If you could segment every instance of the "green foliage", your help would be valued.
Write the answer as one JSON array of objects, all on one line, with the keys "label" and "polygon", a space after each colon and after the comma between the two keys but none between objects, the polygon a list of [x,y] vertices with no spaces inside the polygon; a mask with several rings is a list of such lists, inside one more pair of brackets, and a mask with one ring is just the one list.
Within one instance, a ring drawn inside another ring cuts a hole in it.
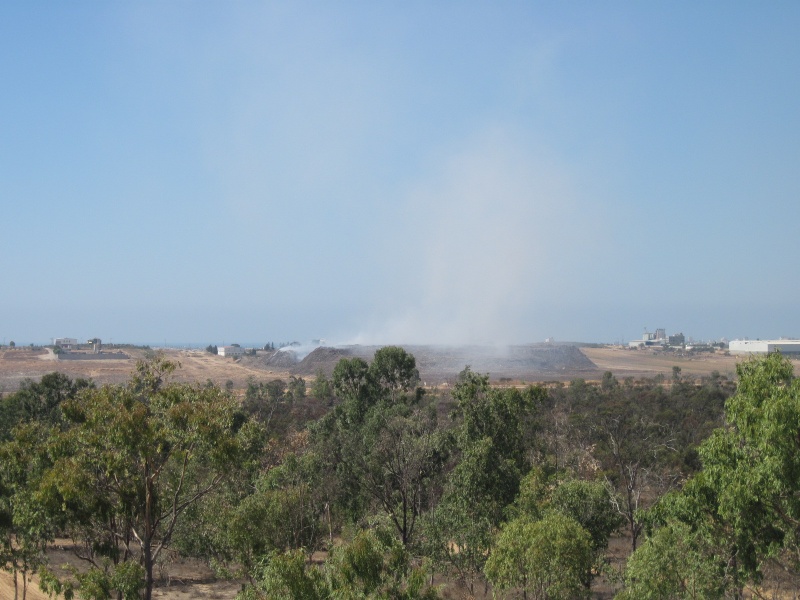
[{"label": "green foliage", "polygon": [[9,439],[13,428],[20,423],[40,422],[49,425],[62,425],[61,405],[64,401],[74,399],[80,391],[93,386],[91,382],[80,378],[73,381],[67,376],[61,373],[54,372],[44,375],[38,383],[28,379],[22,382],[19,390],[15,393],[0,399],[0,441]]},{"label": "green foliage", "polygon": [[697,532],[682,522],[673,522],[661,528],[640,547],[629,559],[625,576],[626,589],[617,596],[620,600],[669,600],[674,598],[711,600],[725,597],[725,585],[722,570],[714,555],[716,550]]},{"label": "green foliage", "polygon": [[332,378],[334,392],[343,401],[344,411],[343,417],[353,424],[357,424],[362,421],[367,411],[378,399],[377,386],[370,372],[368,363],[358,357],[350,359],[343,359],[338,362],[333,371]]},{"label": "green foliage", "polygon": [[[286,408],[293,399],[292,394],[286,394],[287,385],[282,379],[275,379],[268,382],[258,382],[251,375],[248,379],[242,408],[244,412],[268,429],[284,430],[286,423]],[[273,419],[277,416],[281,417],[280,423],[273,423]],[[295,385],[299,386],[301,381],[304,392],[304,382],[301,378]]]},{"label": "green foliage", "polygon": [[[648,514],[645,522],[652,533],[644,546],[630,557],[625,598],[656,598],[679,597],[715,598],[730,594],[740,598],[745,583],[759,584],[762,577],[761,566],[769,559],[782,565],[785,575],[797,583],[800,528],[800,437],[800,384],[793,378],[791,362],[776,354],[747,361],[737,366],[739,381],[737,393],[725,404],[729,425],[714,432],[699,448],[704,468],[689,481],[681,491],[666,495]],[[720,384],[712,379],[710,387]]]},{"label": "green foliage", "polygon": [[483,502],[476,501],[475,496],[459,486],[463,473],[454,473],[449,480],[443,498],[425,517],[423,524],[424,533],[422,547],[424,554],[433,560],[439,570],[453,575],[467,584],[472,591],[478,578],[482,574],[484,565],[494,542],[495,525],[492,518],[493,507],[485,504],[492,502],[479,495]]},{"label": "green foliage", "polygon": [[345,600],[434,600],[440,597],[437,590],[427,584],[427,573],[425,569],[412,564],[411,556],[403,546],[391,533],[379,529],[360,531],[350,543],[333,549],[329,558],[322,567],[308,566],[302,552],[272,553],[261,562],[257,571],[254,584],[245,588],[237,600],[263,600],[269,598],[282,598],[304,600],[340,599]]},{"label": "green foliage", "polygon": [[306,397],[306,383],[303,378],[291,375],[286,390],[286,395],[295,401],[300,400]]},{"label": "green foliage", "polygon": [[494,389],[489,386],[488,376],[476,374],[467,367],[460,375],[452,394],[457,403],[453,416],[456,424],[454,434],[459,460],[447,478],[441,500],[425,521],[424,551],[443,569],[455,574],[472,589],[483,568],[491,547],[494,531],[503,521],[506,508],[516,497],[522,475],[526,468],[526,455],[530,445],[530,432],[535,430],[533,416],[543,394],[542,388],[530,388],[524,394],[514,389]]},{"label": "green foliage", "polygon": [[612,372],[606,371],[603,375],[601,382],[601,388],[604,390],[611,390],[618,386],[619,384],[617,380],[614,376]]},{"label": "green foliage", "polygon": [[[784,551],[795,557],[800,549],[800,412],[800,380],[793,378],[791,362],[777,354],[737,364],[739,379],[738,392],[725,405],[730,426],[716,431],[700,449],[705,476],[709,486],[717,492],[718,513],[737,532],[745,532],[761,556],[777,557]],[[797,558],[785,561],[784,566],[798,576]]]},{"label": "green foliage", "polygon": [[311,396],[319,400],[323,400],[330,401],[333,396],[333,386],[330,380],[322,369],[319,369],[316,374],[314,381],[311,388]]},{"label": "green foliage", "polygon": [[2,421],[0,437],[0,567],[16,576],[19,572],[24,578],[46,562],[45,547],[55,536],[59,521],[47,508],[45,500],[35,492],[52,466],[52,457],[47,448],[50,438],[64,426],[61,408],[62,403],[75,397],[83,389],[90,388],[90,383],[84,380],[73,381],[58,372],[42,376],[41,382],[25,381],[17,393],[0,400],[0,417]]},{"label": "green foliage", "polygon": [[622,524],[622,520],[612,503],[612,499],[608,488],[603,482],[569,479],[560,483],[552,492],[550,499],[550,507],[554,510],[571,517],[589,533],[593,550],[598,551],[604,551],[607,547],[609,538]]},{"label": "green foliage", "polygon": [[363,515],[371,505],[389,517],[404,544],[410,543],[415,533],[418,518],[430,505],[431,487],[442,467],[446,455],[445,438],[439,434],[435,409],[424,401],[421,389],[412,394],[407,393],[416,380],[415,360],[400,348],[390,347],[376,352],[377,368],[357,358],[340,360],[333,372],[333,385],[342,402],[312,429],[317,453],[326,459],[328,472],[336,479],[335,502],[353,521]]},{"label": "green foliage", "polygon": [[274,551],[260,561],[253,573],[254,583],[245,587],[243,591],[237,595],[237,600],[264,600],[274,598],[313,600],[323,600],[331,597],[329,593],[321,569],[314,567],[307,567],[305,554],[299,550],[282,553]]},{"label": "green foliage", "polygon": [[[234,422],[235,402],[217,388],[197,387],[166,382],[176,365],[157,355],[153,360],[139,363],[134,376],[127,385],[84,390],[79,399],[65,401],[61,407],[68,427],[52,435],[47,449],[54,462],[44,473],[36,494],[43,499],[51,513],[61,519],[67,533],[84,542],[85,558],[101,569],[106,558],[116,565],[140,554],[145,574],[145,598],[150,598],[153,582],[153,565],[162,551],[170,542],[173,531],[187,509],[220,484],[242,462],[246,462],[244,441],[249,439],[249,425]],[[92,578],[86,585],[100,585]]]},{"label": "green foliage", "polygon": [[548,478],[541,469],[533,469],[521,482],[519,495],[509,513],[518,517],[525,517],[533,521],[539,520],[549,512],[557,512],[575,520],[589,535],[593,561],[583,576],[583,580],[586,586],[590,585],[594,572],[602,567],[609,538],[623,523],[614,505],[607,485],[602,482],[578,480],[561,474]]},{"label": "green foliage", "polygon": [[590,536],[576,521],[565,515],[549,511],[539,521],[531,521],[526,518],[512,520],[503,526],[485,568],[487,579],[500,591],[516,588],[522,589],[534,599],[565,600],[588,596],[588,589],[585,585],[585,574],[592,566],[592,553]]},{"label": "green foliage", "polygon": [[177,532],[178,547],[189,554],[211,558],[222,574],[230,574],[228,565],[235,565],[238,569],[234,575],[246,575],[256,568],[262,558],[271,553],[302,549],[309,553],[316,549],[324,531],[322,520],[324,505],[318,481],[318,464],[312,453],[298,457],[290,454],[282,464],[261,475],[255,482],[255,489],[249,493],[231,494],[229,489],[220,494],[211,495],[200,504],[190,523]]},{"label": "green foliage", "polygon": [[406,393],[415,388],[419,380],[419,375],[416,365],[414,356],[406,352],[403,348],[396,346],[388,346],[377,350],[369,369],[371,378],[384,392],[388,394],[393,402],[397,400],[400,394]]}]

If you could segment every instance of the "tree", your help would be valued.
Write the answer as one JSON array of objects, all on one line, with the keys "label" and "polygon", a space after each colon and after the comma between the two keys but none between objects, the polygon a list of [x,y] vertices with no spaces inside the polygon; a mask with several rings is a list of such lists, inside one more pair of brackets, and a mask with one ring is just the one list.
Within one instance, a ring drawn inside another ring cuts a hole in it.
[{"label": "tree", "polygon": [[370,372],[368,363],[362,359],[356,357],[349,359],[341,359],[334,368],[332,375],[333,389],[337,396],[343,400],[347,407],[347,419],[354,423],[358,423],[362,421],[367,410],[378,400],[377,393],[377,386]]},{"label": "tree", "polygon": [[303,378],[291,375],[286,390],[286,394],[294,401],[302,399],[306,397],[306,383]]},{"label": "tree", "polygon": [[333,387],[331,382],[322,369],[318,369],[313,383],[311,389],[311,396],[319,400],[331,401],[333,395]]},{"label": "tree", "polygon": [[436,589],[428,584],[426,571],[424,567],[414,565],[407,549],[386,530],[360,530],[350,543],[332,549],[330,556],[323,566],[308,565],[302,552],[294,551],[283,553],[274,552],[261,561],[254,584],[247,587],[237,596],[237,600],[265,600],[275,598],[289,598],[307,600],[359,599],[364,600],[437,600],[440,596]]},{"label": "tree", "polygon": [[44,471],[51,463],[43,442],[49,434],[47,426],[34,422],[20,424],[16,427],[12,439],[0,444],[0,568],[10,572],[14,578],[15,600],[18,596],[18,574],[22,580],[22,599],[26,597],[28,576],[46,563],[45,547],[55,536],[56,524],[44,509],[39,498],[31,492],[41,480]]},{"label": "tree", "polygon": [[561,482],[552,491],[549,504],[554,510],[571,517],[577,522],[589,533],[592,549],[596,552],[603,552],[607,548],[609,539],[612,533],[618,529],[622,523],[621,518],[614,508],[608,488],[602,481],[583,481],[575,479],[568,479]]},{"label": "tree", "polygon": [[0,567],[11,572],[17,586],[17,575],[21,573],[23,582],[22,597],[27,593],[27,576],[45,563],[44,545],[54,537],[56,524],[46,512],[34,491],[41,481],[45,470],[53,465],[46,447],[48,438],[65,426],[61,408],[62,403],[75,397],[84,389],[91,387],[91,383],[83,379],[73,380],[60,373],[51,373],[43,376],[39,382],[25,380],[17,392],[0,400]]},{"label": "tree", "polygon": [[129,560],[142,561],[144,599],[150,600],[154,583],[153,568],[161,552],[170,544],[173,532],[186,510],[218,486],[243,459],[243,449],[252,430],[245,422],[235,422],[236,402],[214,387],[195,387],[166,381],[178,365],[159,355],[150,360],[139,362],[129,384],[86,390],[78,399],[65,402],[61,407],[69,427],[52,438],[49,451],[56,460],[43,477],[38,494],[47,499],[51,512],[58,515],[67,531],[83,545],[82,557],[92,563],[97,575],[107,572],[107,559],[118,568]]},{"label": "tree", "polygon": [[657,422],[631,402],[625,402],[620,406],[612,406],[603,414],[598,417],[595,426],[598,453],[603,463],[609,468],[606,482],[617,492],[612,498],[619,513],[626,521],[631,538],[632,552],[636,549],[642,530],[641,510],[647,505],[647,493],[667,489],[675,484],[677,477],[670,473],[664,475],[659,456],[673,449],[673,437],[669,428]]},{"label": "tree", "polygon": [[18,391],[0,400],[0,440],[9,439],[13,427],[21,423],[40,422],[46,425],[62,425],[61,404],[66,400],[75,398],[81,390],[93,386],[91,382],[81,378],[74,380],[61,373],[54,372],[45,375],[37,382],[27,379],[23,381]]},{"label": "tree", "polygon": [[418,518],[430,503],[430,488],[443,463],[444,448],[437,430],[436,409],[423,401],[424,395],[420,389],[408,394],[414,382],[413,371],[414,359],[400,349],[390,347],[388,352],[376,351],[376,357],[383,357],[379,366],[374,368],[359,358],[340,360],[333,372],[333,385],[342,402],[316,424],[313,430],[318,455],[327,459],[329,472],[334,474],[337,484],[339,506],[353,519],[360,517],[369,505],[375,505],[390,518],[404,544],[410,543],[415,532]]},{"label": "tree", "polygon": [[494,542],[494,533],[502,518],[503,506],[490,491],[497,486],[492,480],[497,473],[496,466],[492,461],[496,456],[491,450],[490,438],[485,438],[463,452],[460,461],[448,477],[441,500],[426,516],[424,523],[424,536],[423,547],[426,555],[433,559],[439,568],[455,576],[466,584],[472,594],[478,578],[482,575],[485,563]]},{"label": "tree", "polygon": [[674,522],[658,529],[629,559],[625,575],[626,589],[616,597],[620,600],[668,600],[674,598],[711,600],[725,597],[725,588],[718,563],[714,558],[714,550],[700,534],[684,523]]},{"label": "tree", "polygon": [[282,463],[254,477],[254,482],[235,482],[207,496],[192,509],[188,519],[175,530],[176,549],[188,555],[207,558],[218,573],[227,577],[242,577],[254,581],[262,560],[269,555],[290,550],[303,551],[308,558],[317,549],[323,536],[324,494],[319,479],[319,460],[310,451],[301,455],[289,454]]},{"label": "tree", "polygon": [[523,599],[530,597],[535,600],[551,600],[580,598],[588,595],[588,590],[584,586],[584,575],[592,565],[591,537],[577,522],[565,515],[548,511],[541,520],[533,521],[523,517],[511,521],[504,525],[498,537],[494,548],[486,563],[485,569],[488,580],[500,591],[519,587],[523,592]]},{"label": "tree", "polygon": [[404,546],[409,544],[414,535],[418,518],[429,503],[429,487],[441,468],[443,456],[441,437],[437,433],[436,413],[423,407],[410,409],[403,407],[384,411],[374,410],[364,430],[367,435],[353,445],[349,465],[362,482],[362,487],[380,506],[394,525]]},{"label": "tree", "polygon": [[612,372],[606,371],[603,375],[601,382],[601,388],[604,390],[610,390],[618,386],[620,384],[614,376]]},{"label": "tree", "polygon": [[593,571],[601,568],[610,535],[624,523],[614,506],[608,487],[601,481],[583,481],[561,474],[547,478],[541,469],[533,469],[523,480],[520,486],[520,492],[510,513],[536,521],[549,511],[559,513],[574,519],[589,535],[593,560],[583,577],[584,586],[589,589],[593,576]]},{"label": "tree", "polygon": [[748,532],[736,531],[719,515],[717,494],[701,471],[690,479],[680,491],[672,491],[660,498],[656,504],[645,513],[644,520],[647,539],[629,558],[625,577],[626,587],[620,598],[727,597],[742,598],[743,583],[757,571],[759,560],[755,545]]},{"label": "tree", "polygon": [[237,596],[237,600],[267,600],[273,598],[300,599],[309,600],[327,600],[330,596],[323,572],[319,567],[307,565],[306,556],[302,550],[295,550],[284,552],[274,551],[268,555],[263,557],[252,570],[253,576],[251,581]]},{"label": "tree", "polygon": [[426,551],[438,564],[466,582],[472,592],[490,551],[494,532],[505,518],[505,510],[517,496],[522,475],[526,470],[531,431],[536,431],[532,416],[545,391],[540,388],[529,388],[524,392],[514,389],[494,389],[489,385],[488,376],[474,373],[467,367],[460,375],[452,394],[457,403],[453,415],[455,422],[454,437],[458,462],[448,477],[441,500],[426,520]]},{"label": "tree", "polygon": [[796,589],[799,576],[797,558],[800,548],[800,384],[793,376],[791,362],[776,354],[737,364],[739,379],[737,391],[726,403],[727,426],[718,429],[699,447],[702,469],[687,482],[681,491],[668,494],[646,513],[644,523],[654,531],[641,552],[635,552],[630,559],[627,597],[676,597],[721,597],[724,593],[740,599],[746,581],[758,585],[763,577],[762,567],[767,560],[778,562]]},{"label": "tree", "polygon": [[[700,448],[704,477],[716,495],[717,509],[720,515],[738,535],[747,537],[755,547],[756,556],[762,559],[768,557],[781,561],[785,569],[796,578],[800,577],[797,558],[800,548],[800,424],[800,380],[794,378],[792,363],[777,353],[737,364],[739,381],[736,394],[726,402],[726,414],[730,426],[717,430]],[[761,560],[755,559],[750,566],[749,575],[758,579]]]},{"label": "tree", "polygon": [[379,349],[375,354],[369,369],[372,378],[390,397],[393,402],[397,400],[399,395],[408,392],[416,386],[419,380],[419,373],[416,367],[414,356],[406,352],[403,348],[396,346],[388,346]]},{"label": "tree", "polygon": [[283,380],[277,379],[266,382],[258,382],[252,376],[247,379],[247,386],[242,407],[245,412],[264,425],[264,427],[269,428],[275,415],[279,408],[287,399],[285,395],[286,385]]}]

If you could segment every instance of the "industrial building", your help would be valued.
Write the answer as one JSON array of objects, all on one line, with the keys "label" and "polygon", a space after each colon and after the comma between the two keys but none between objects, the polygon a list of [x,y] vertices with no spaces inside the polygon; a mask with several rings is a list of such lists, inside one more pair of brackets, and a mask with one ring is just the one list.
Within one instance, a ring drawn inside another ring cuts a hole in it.
[{"label": "industrial building", "polygon": [[53,338],[53,346],[58,346],[65,349],[70,349],[78,345],[78,340],[74,338]]},{"label": "industrial building", "polygon": [[729,351],[733,354],[767,354],[777,352],[788,355],[796,355],[800,354],[800,340],[733,340],[729,342]]},{"label": "industrial building", "polygon": [[219,346],[217,351],[218,355],[223,356],[241,356],[245,354],[245,349],[238,346]]}]

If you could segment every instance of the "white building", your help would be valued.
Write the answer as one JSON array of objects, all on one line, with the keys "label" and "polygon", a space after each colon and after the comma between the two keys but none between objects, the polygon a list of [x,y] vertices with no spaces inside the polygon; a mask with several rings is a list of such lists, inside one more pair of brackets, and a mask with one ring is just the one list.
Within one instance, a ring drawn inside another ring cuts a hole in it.
[{"label": "white building", "polygon": [[733,340],[729,342],[729,351],[733,354],[766,354],[778,351],[785,355],[800,354],[800,340]]},{"label": "white building", "polygon": [[53,346],[59,346],[62,348],[69,349],[73,347],[78,345],[78,340],[74,338],[53,338]]},{"label": "white building", "polygon": [[218,355],[223,356],[241,356],[245,354],[245,350],[239,346],[218,346]]}]

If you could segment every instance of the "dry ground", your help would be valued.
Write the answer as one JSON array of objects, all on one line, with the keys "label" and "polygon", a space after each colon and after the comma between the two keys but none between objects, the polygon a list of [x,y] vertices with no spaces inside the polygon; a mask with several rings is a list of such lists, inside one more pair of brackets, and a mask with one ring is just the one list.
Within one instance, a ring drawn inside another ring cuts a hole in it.
[{"label": "dry ground", "polygon": [[[530,382],[555,380],[566,381],[578,377],[590,380],[600,380],[604,371],[611,371],[619,379],[626,377],[652,377],[662,373],[667,378],[671,377],[673,365],[681,367],[682,375],[692,377],[706,376],[715,371],[730,378],[735,377],[735,364],[746,359],[742,356],[702,353],[692,356],[648,350],[633,350],[611,346],[605,347],[583,347],[579,349],[596,367],[573,360],[565,360],[557,371],[526,364],[511,356],[507,357],[508,366],[503,365],[504,356],[492,357],[491,363],[480,364],[481,356],[473,360],[466,354],[448,362],[448,355],[437,350],[427,352],[415,347],[422,377],[433,376],[433,381],[453,379],[465,364],[473,364],[473,370],[490,373],[493,379],[506,374],[517,380]],[[47,350],[35,351],[22,349],[0,351],[0,392],[14,392],[26,378],[37,380],[47,373],[59,371],[73,378],[92,378],[98,384],[121,383],[129,379],[137,360],[145,356],[144,350],[124,350],[130,358],[113,360],[81,360],[59,361]],[[236,389],[244,389],[249,376],[262,380],[276,378],[288,379],[290,373],[287,367],[271,367],[262,361],[246,358],[238,361],[210,354],[202,350],[165,349],[166,356],[181,363],[181,368],[174,374],[174,380],[188,382],[204,382],[209,379],[222,387],[231,380]],[[795,360],[796,370],[800,373],[800,361]],[[310,373],[302,373],[306,379],[314,379]]]},{"label": "dry ground", "polygon": [[[610,371],[619,379],[630,376],[637,378],[644,377],[648,378],[661,374],[668,378],[672,376],[672,366],[680,366],[682,376],[700,377],[709,375],[715,371],[731,379],[735,377],[737,363],[748,359],[744,355],[726,355],[722,353],[699,353],[693,356],[683,356],[676,353],[656,352],[649,350],[631,350],[624,348],[607,346],[607,347],[589,347],[581,348],[582,352],[595,364],[600,372]],[[800,361],[792,360],[796,372],[800,373]]]},{"label": "dry ground", "polygon": [[[26,378],[37,380],[44,375],[55,371],[63,373],[72,378],[92,378],[98,385],[122,383],[128,380],[138,360],[145,356],[145,350],[123,350],[130,357],[126,359],[92,360],[58,360],[46,350],[34,351],[28,349],[0,350],[0,392],[14,392]],[[259,369],[246,366],[229,358],[213,355],[201,350],[187,350],[167,349],[163,351],[167,357],[180,363],[181,367],[172,378],[176,381],[191,382],[204,382],[209,379],[223,387],[228,380],[233,381],[235,389],[245,388],[248,377],[254,376],[260,379],[267,378],[288,378],[287,371]]]}]

